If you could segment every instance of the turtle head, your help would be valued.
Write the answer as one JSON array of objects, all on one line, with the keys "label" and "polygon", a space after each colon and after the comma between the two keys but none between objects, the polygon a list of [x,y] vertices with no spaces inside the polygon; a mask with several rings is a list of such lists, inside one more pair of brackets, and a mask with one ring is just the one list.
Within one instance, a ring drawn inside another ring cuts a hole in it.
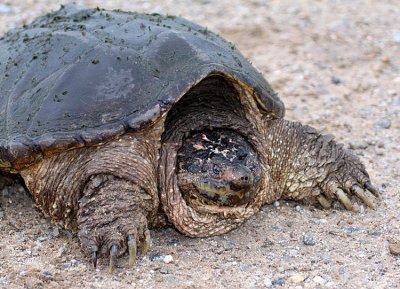
[{"label": "turtle head", "polygon": [[260,167],[255,153],[252,147],[242,136],[235,132],[227,130],[215,130],[207,131],[197,132],[188,137],[178,154],[178,184],[181,192],[187,203],[194,207],[209,205],[227,206],[232,207],[244,205],[252,201],[259,185],[260,177]]}]

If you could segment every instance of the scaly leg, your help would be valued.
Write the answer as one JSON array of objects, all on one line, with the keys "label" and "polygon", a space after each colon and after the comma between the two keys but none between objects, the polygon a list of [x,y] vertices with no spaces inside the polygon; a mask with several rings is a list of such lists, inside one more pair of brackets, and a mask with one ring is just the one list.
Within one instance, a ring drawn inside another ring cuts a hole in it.
[{"label": "scaly leg", "polygon": [[136,258],[137,246],[141,243],[142,254],[146,254],[150,246],[150,234],[147,223],[147,216],[152,207],[151,197],[142,189],[129,181],[110,175],[96,175],[91,177],[90,181],[86,185],[84,190],[83,197],[79,200],[78,221],[79,231],[78,235],[83,249],[92,258],[94,266],[96,267],[98,255],[110,255],[109,270],[111,274],[114,271],[118,257],[128,251],[129,255],[129,265],[134,266]]},{"label": "scaly leg", "polygon": [[330,208],[333,200],[339,200],[347,210],[353,210],[354,206],[350,198],[351,194],[356,196],[368,206],[373,207],[373,202],[368,192],[380,199],[379,191],[372,185],[365,167],[357,157],[334,141],[333,137],[329,135],[323,135],[313,128],[299,123],[282,120],[272,120],[266,129],[266,152],[271,171],[270,172],[275,189],[281,192],[281,197],[285,199],[300,200],[310,203],[319,203],[325,208]]}]

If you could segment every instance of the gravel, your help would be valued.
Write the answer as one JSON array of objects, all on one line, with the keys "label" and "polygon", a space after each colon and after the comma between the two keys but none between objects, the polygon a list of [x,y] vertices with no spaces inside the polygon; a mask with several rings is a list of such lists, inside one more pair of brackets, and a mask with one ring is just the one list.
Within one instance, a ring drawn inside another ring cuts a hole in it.
[{"label": "gravel", "polygon": [[[82,252],[76,235],[61,229],[57,233],[51,223],[35,207],[30,197],[19,186],[0,193],[0,287],[9,288],[249,288],[378,288],[398,289],[400,260],[397,242],[400,238],[400,201],[398,195],[400,184],[400,120],[399,100],[400,82],[399,33],[397,26],[400,7],[396,1],[347,1],[275,0],[167,1],[77,0],[79,4],[136,11],[184,16],[220,34],[238,47],[274,86],[287,107],[286,118],[303,122],[332,134],[347,147],[353,145],[355,152],[362,152],[361,157],[374,184],[384,191],[384,199],[380,202],[376,201],[376,210],[366,208],[361,214],[345,211],[339,208],[327,211],[308,205],[283,201],[264,207],[261,212],[237,229],[220,238],[193,239],[184,236],[173,229],[152,229],[153,246],[149,254],[161,256],[173,256],[173,263],[154,262],[148,258],[139,258],[135,268],[129,268],[126,255],[119,260],[114,276],[107,274],[107,258],[100,258],[97,270],[92,269],[90,261]],[[4,0],[0,5],[0,34],[29,22],[37,16],[58,8],[63,1],[37,0]],[[307,277],[299,283],[291,282],[301,279],[297,274]],[[305,238],[317,245],[304,245]],[[41,242],[37,239],[41,237],[48,237]]]}]

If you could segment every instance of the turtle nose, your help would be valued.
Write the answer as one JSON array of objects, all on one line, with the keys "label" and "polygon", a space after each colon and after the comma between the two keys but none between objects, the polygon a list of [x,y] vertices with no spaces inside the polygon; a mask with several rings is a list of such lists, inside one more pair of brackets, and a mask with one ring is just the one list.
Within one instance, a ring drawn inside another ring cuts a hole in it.
[{"label": "turtle nose", "polygon": [[234,191],[240,191],[244,189],[248,189],[252,186],[253,180],[253,173],[246,167],[239,167],[234,170],[232,174],[232,178],[230,182],[230,189]]}]

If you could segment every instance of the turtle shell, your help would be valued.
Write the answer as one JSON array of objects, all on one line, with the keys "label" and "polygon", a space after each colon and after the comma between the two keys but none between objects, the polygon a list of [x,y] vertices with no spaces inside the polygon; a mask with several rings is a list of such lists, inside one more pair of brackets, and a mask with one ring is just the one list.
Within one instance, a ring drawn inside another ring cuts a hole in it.
[{"label": "turtle shell", "polygon": [[260,109],[278,118],[284,116],[284,106],[265,80],[233,45],[205,28],[179,17],[90,9],[73,4],[64,6],[59,10],[39,18],[31,24],[7,33],[0,41],[0,168],[11,171],[16,171],[38,160],[45,154],[81,146],[94,145],[127,132],[145,128],[150,125],[173,106],[188,90],[209,75],[220,74],[239,81],[249,87],[259,104]]}]

